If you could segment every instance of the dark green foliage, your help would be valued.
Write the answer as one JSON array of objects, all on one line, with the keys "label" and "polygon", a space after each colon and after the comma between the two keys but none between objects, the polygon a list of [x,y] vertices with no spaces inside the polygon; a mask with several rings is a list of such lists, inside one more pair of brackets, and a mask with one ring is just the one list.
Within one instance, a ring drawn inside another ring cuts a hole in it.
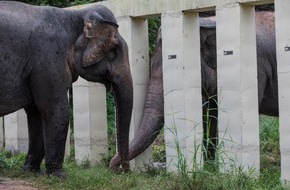
[{"label": "dark green foliage", "polygon": [[115,107],[114,98],[112,93],[107,93],[106,100],[107,98],[107,117],[109,129],[108,130],[109,135],[115,135]]},{"label": "dark green foliage", "polygon": [[148,19],[148,24],[149,32],[148,30],[149,36],[149,52],[150,58],[151,56],[155,50],[156,46],[156,41],[158,33],[158,30],[160,26],[161,22],[161,21],[160,17],[154,17],[156,18],[152,18]]},{"label": "dark green foliage", "polygon": [[107,98],[107,115],[108,129],[109,153],[109,160],[116,152],[116,136],[115,119],[115,105],[114,98],[112,93],[107,93],[106,100]]},{"label": "dark green foliage", "polygon": [[0,152],[0,171],[15,170],[21,171],[22,168],[24,164],[24,160],[25,156],[24,154],[12,154],[8,152]]}]

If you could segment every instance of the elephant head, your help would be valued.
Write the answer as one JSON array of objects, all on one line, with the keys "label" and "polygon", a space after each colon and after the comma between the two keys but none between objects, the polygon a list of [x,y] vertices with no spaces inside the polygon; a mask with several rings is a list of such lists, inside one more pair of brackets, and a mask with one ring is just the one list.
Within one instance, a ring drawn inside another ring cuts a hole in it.
[{"label": "elephant head", "polygon": [[75,44],[70,53],[69,64],[75,81],[78,75],[89,81],[103,83],[108,88],[113,88],[116,106],[116,125],[117,131],[118,153],[121,159],[121,164],[125,172],[129,170],[128,148],[129,140],[129,130],[133,101],[133,88],[128,56],[128,48],[126,43],[118,32],[118,25],[112,13],[106,8],[98,5],[97,10],[84,12],[82,17],[83,23],[83,27],[82,31],[78,37]]}]

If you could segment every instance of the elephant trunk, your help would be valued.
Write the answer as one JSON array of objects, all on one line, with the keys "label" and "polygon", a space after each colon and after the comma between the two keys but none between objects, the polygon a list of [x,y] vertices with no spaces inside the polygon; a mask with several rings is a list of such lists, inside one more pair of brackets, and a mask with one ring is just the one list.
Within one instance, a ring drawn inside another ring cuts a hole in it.
[{"label": "elephant trunk", "polygon": [[[132,141],[129,146],[129,160],[133,159],[142,153],[154,141],[159,132],[162,128],[164,123],[164,110],[163,87],[162,64],[162,58],[161,45],[160,45],[152,59],[151,77],[150,77],[146,99],[144,113],[139,129],[137,130],[137,134]],[[121,158],[117,153],[112,159],[110,163],[110,167],[118,168],[121,163]]]},{"label": "elephant trunk", "polygon": [[152,74],[149,83],[146,99],[144,113],[139,129],[137,130],[137,134],[132,141],[129,146],[129,158],[130,160],[138,156],[150,146],[156,138],[160,131],[163,127],[164,123],[164,101],[163,94],[162,67],[160,63],[159,68],[152,68],[153,73]]},{"label": "elephant trunk", "polygon": [[[129,64],[128,55],[128,50],[125,42],[123,42],[122,53],[118,53],[120,57],[116,60],[120,62],[117,67],[114,67],[115,63],[112,65],[111,82],[114,93],[114,97],[116,108],[116,120],[117,140],[118,154],[120,157],[120,163],[124,171],[130,171],[129,158],[129,132],[132,112],[133,106],[133,89],[131,73]],[[109,167],[114,170],[118,168]]]}]

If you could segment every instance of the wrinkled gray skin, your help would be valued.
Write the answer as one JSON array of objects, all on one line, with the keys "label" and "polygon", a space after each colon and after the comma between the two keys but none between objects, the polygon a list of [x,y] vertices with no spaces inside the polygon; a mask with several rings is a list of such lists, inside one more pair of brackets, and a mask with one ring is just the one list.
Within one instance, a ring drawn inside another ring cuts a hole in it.
[{"label": "wrinkled gray skin", "polygon": [[0,82],[0,117],[20,109],[24,108],[27,114],[29,138],[29,149],[26,157],[24,170],[39,171],[42,160],[45,156],[46,173],[59,176],[63,176],[62,166],[66,139],[68,130],[69,118],[67,92],[72,83],[80,76],[89,81],[102,83],[114,90],[117,110],[117,133],[119,152],[121,159],[121,164],[124,170],[129,170],[128,155],[128,139],[133,99],[132,82],[129,65],[127,45],[118,32],[116,21],[112,13],[104,6],[94,6],[81,10],[66,10],[50,7],[39,7],[13,2],[0,1]]},{"label": "wrinkled gray skin", "polygon": [[[277,75],[276,56],[274,22],[274,12],[257,12],[256,15],[257,48],[258,80],[258,89],[259,113],[274,116],[278,116],[278,96]],[[210,115],[210,134],[211,142],[204,140],[204,145],[208,150],[206,154],[206,159],[215,159],[215,153],[214,148],[217,143],[217,119],[218,115],[217,108],[217,76],[216,67],[217,63],[216,52],[216,37],[215,20],[214,16],[209,18],[200,18],[201,41],[200,39],[201,51],[202,94],[204,121],[204,131],[207,131],[207,120],[206,115]],[[150,79],[144,113],[141,125],[137,132],[137,135],[129,145],[129,159],[131,160],[143,152],[154,140],[163,126],[164,117],[163,116],[164,112],[163,107],[163,92],[162,69],[162,56],[161,37],[158,38],[158,48],[152,59],[152,75]],[[115,155],[111,161],[111,167],[119,167],[121,158],[117,155]]]}]

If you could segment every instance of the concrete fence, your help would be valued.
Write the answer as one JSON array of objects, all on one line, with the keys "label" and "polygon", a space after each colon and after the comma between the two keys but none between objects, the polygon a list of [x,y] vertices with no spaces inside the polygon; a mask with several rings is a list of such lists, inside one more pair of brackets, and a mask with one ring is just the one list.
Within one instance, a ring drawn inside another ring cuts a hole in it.
[{"label": "concrete fence", "polygon": [[[134,86],[134,100],[133,115],[131,125],[130,139],[133,139],[138,128],[143,114],[145,96],[149,78],[148,33],[147,18],[154,16],[161,16],[163,44],[163,64],[165,115],[166,166],[169,171],[176,171],[178,162],[176,144],[176,137],[180,140],[179,145],[188,163],[192,163],[194,157],[198,166],[202,166],[202,155],[200,149],[195,148],[202,143],[202,110],[201,91],[200,50],[199,43],[191,43],[200,41],[198,12],[216,10],[217,32],[217,51],[218,99],[222,100],[219,105],[224,111],[219,111],[219,133],[226,139],[231,139],[231,141],[225,141],[223,149],[226,154],[225,159],[235,160],[235,164],[245,168],[254,167],[259,171],[260,164],[258,108],[257,87],[257,68],[254,6],[269,3],[275,3],[276,30],[279,89],[279,110],[281,162],[281,178],[290,181],[290,125],[290,89],[288,84],[290,80],[290,51],[285,51],[285,47],[290,46],[290,34],[289,30],[290,12],[290,1],[285,0],[157,0],[113,0],[98,2],[111,9],[117,18],[120,32],[128,44],[130,60]],[[108,154],[105,90],[104,86],[80,79],[73,85],[75,158],[79,163],[88,159],[92,165],[96,164],[103,156]],[[27,151],[27,136],[25,118],[22,110],[4,117],[5,135],[5,150]],[[151,147],[147,151],[131,162],[132,167],[142,167],[143,163],[148,163],[151,157]],[[224,55],[224,51],[234,52],[231,56]],[[171,126],[176,128],[176,135],[172,134]],[[0,142],[3,141],[3,131],[0,131]],[[73,7],[73,9],[80,9],[89,5]],[[168,59],[169,55],[174,55],[175,59]],[[4,122],[0,122],[1,127]]]}]

